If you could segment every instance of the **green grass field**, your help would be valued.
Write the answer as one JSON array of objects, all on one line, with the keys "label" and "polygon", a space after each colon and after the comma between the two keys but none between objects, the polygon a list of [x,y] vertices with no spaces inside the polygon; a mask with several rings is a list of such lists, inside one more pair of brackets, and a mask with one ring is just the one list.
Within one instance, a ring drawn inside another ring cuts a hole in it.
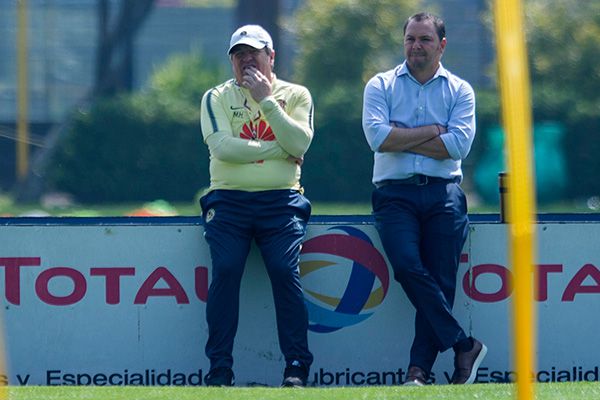
[{"label": "green grass field", "polygon": [[[459,400],[464,399],[501,400],[514,398],[515,384],[477,384],[468,386],[435,385],[424,387],[405,387],[399,386],[369,387],[309,388],[301,389],[253,388],[157,387],[9,387],[8,399],[13,400],[144,400],[195,400],[204,399],[217,400],[222,399],[233,400],[389,400],[409,399],[414,400]],[[547,383],[535,385],[536,400],[584,400],[600,398],[600,384],[584,382],[582,383]]]}]

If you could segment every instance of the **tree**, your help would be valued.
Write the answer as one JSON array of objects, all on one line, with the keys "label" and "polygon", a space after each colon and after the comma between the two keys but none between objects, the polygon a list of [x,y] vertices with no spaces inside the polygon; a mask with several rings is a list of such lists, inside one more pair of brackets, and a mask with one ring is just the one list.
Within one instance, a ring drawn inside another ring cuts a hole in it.
[{"label": "tree", "polygon": [[531,73],[534,86],[533,94],[535,117],[539,120],[559,120],[565,127],[566,134],[563,141],[558,145],[565,150],[570,178],[569,196],[574,198],[591,196],[600,193],[600,182],[592,172],[600,170],[600,160],[597,156],[600,152],[600,3],[596,1],[584,2],[574,2],[566,0],[530,0],[527,7],[528,37],[530,52]]},{"label": "tree", "polygon": [[[570,0],[528,0],[525,5],[526,28],[532,89],[533,116],[537,125],[550,120],[562,127],[559,141],[550,147],[565,159],[568,185],[565,196],[572,199],[597,195],[600,191],[600,181],[590,172],[600,169],[600,119],[600,2],[574,2]],[[478,128],[498,124],[500,120],[497,93],[484,94],[478,91]],[[537,174],[540,178],[542,167],[556,161],[557,155],[548,156],[543,147],[536,144]],[[480,130],[485,146],[490,146],[492,140],[487,129]],[[536,139],[549,141],[554,134],[549,134]],[[555,182],[558,177],[553,175]]]},{"label": "tree", "polygon": [[248,24],[257,24],[263,26],[270,34],[276,46],[279,42],[279,29],[280,1],[278,0],[238,0],[236,8],[235,17],[237,26]]},{"label": "tree", "polygon": [[363,83],[376,72],[391,68],[402,59],[403,27],[404,20],[415,11],[420,9],[420,1],[398,0],[380,0],[367,2],[355,0],[332,0],[326,1],[308,0],[298,16],[298,32],[300,47],[297,69],[299,80],[321,92],[340,83],[354,85],[357,81]]},{"label": "tree", "polygon": [[420,8],[420,1],[398,0],[379,0],[366,2],[357,0],[307,0],[297,18],[297,31],[299,47],[296,70],[296,80],[307,86],[313,95],[315,104],[315,137],[303,168],[303,181],[310,197],[316,200],[355,201],[368,201],[371,189],[372,154],[364,138],[361,124],[362,94],[366,81],[377,72],[392,68],[402,60],[403,24],[405,19]]},{"label": "tree", "polygon": [[315,136],[303,167],[303,182],[306,186],[308,195],[315,200],[368,202],[372,188],[371,177],[373,155],[363,135],[361,122],[362,94],[366,81],[377,72],[392,68],[402,60],[403,25],[405,20],[421,3],[413,0],[377,0],[371,1],[347,0],[333,0],[329,1],[307,0],[297,16],[296,32],[299,44],[296,68],[296,80],[309,88],[314,98],[315,106]]},{"label": "tree", "polygon": [[[135,35],[153,8],[154,0],[121,1],[118,14],[113,25],[110,25],[111,17],[111,0],[97,0],[98,18],[98,39],[95,78],[94,86],[89,96],[81,101],[79,107],[91,107],[96,97],[110,96],[120,92],[127,92],[131,90],[133,78],[133,56],[134,52],[133,43]],[[44,147],[35,153],[29,168],[26,178],[16,186],[15,193],[17,200],[21,202],[29,202],[36,201],[41,195],[45,189],[46,181],[45,172],[58,146],[72,128],[73,120],[69,116],[65,121],[51,130],[46,136]]]},{"label": "tree", "polygon": [[114,94],[123,91],[128,91],[132,90],[133,76],[134,38],[136,33],[152,10],[154,6],[154,0],[122,1],[114,23],[111,27],[111,1],[107,0],[98,0],[98,42],[94,93],[101,96]]},{"label": "tree", "polygon": [[[527,7],[527,33],[530,51],[531,74],[533,83],[544,87],[550,86],[559,90],[544,96],[549,105],[560,103],[561,112],[565,112],[568,118],[599,118],[600,102],[600,3],[596,1],[582,2],[575,2],[568,0],[529,0]],[[562,108],[565,100],[576,106]]]}]

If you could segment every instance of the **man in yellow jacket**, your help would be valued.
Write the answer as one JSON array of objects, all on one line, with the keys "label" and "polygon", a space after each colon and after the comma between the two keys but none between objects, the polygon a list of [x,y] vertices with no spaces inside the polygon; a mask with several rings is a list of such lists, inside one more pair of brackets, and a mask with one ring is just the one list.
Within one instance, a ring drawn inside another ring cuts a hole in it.
[{"label": "man in yellow jacket", "polygon": [[273,71],[275,53],[270,35],[258,24],[239,27],[232,35],[228,52],[235,77],[209,90],[204,94],[201,105],[201,124],[203,137],[210,153],[210,187],[201,200],[205,237],[210,249],[212,264],[212,276],[206,309],[209,337],[206,346],[206,354],[210,361],[210,370],[204,382],[212,386],[232,386],[234,382],[232,350],[238,322],[240,282],[252,240],[256,241],[261,253],[272,285],[276,314],[279,343],[286,362],[282,386],[305,386],[313,358],[307,343],[308,318],[299,276],[299,255],[311,209],[310,202],[304,197],[300,181],[302,162],[313,136],[313,105],[311,95],[305,87],[277,79]]}]

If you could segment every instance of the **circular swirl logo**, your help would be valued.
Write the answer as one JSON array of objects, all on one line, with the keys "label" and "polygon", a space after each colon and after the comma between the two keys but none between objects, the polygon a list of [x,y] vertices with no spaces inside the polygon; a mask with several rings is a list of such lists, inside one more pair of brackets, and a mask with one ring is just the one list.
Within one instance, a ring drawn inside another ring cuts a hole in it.
[{"label": "circular swirl logo", "polygon": [[314,332],[324,333],[333,332],[345,327],[355,325],[369,318],[374,312],[375,308],[381,304],[387,294],[390,278],[386,262],[379,250],[374,246],[368,235],[359,229],[347,226],[337,226],[328,229],[329,233],[314,237],[304,242],[300,260],[300,271],[309,317],[309,329]]}]

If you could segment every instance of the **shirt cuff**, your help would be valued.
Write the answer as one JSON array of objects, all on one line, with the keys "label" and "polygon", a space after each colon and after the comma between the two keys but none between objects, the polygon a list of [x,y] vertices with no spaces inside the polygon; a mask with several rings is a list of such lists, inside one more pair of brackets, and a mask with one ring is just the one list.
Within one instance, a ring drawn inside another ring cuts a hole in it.
[{"label": "shirt cuff", "polygon": [[443,134],[439,136],[442,141],[443,142],[450,157],[454,160],[459,160],[462,158],[459,150],[454,141],[452,136],[448,134]]},{"label": "shirt cuff", "polygon": [[372,150],[375,151],[379,151],[379,149],[384,142],[392,131],[393,127],[388,125],[382,124],[377,129],[374,136],[372,144]]}]

